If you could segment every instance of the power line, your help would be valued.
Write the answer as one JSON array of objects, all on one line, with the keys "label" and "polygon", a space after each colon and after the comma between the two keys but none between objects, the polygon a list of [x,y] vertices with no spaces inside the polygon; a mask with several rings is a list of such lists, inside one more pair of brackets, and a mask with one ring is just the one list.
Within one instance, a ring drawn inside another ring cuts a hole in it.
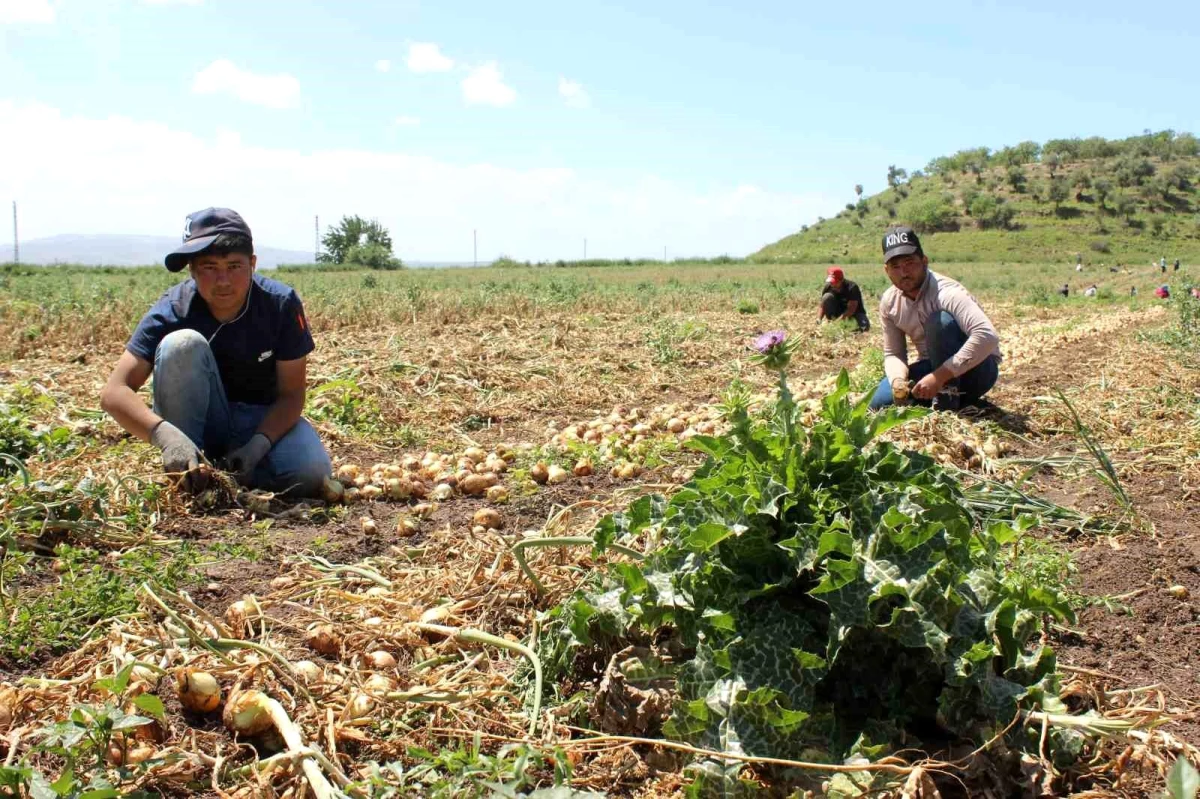
[{"label": "power line", "polygon": [[17,203],[14,199],[12,202],[13,220],[13,262],[20,264],[19,248],[18,225],[18,218]]}]

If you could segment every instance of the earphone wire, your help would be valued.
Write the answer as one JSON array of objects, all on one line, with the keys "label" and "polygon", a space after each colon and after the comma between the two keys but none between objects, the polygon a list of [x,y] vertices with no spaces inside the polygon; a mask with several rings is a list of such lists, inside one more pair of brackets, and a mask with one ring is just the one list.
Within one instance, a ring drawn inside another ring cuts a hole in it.
[{"label": "earphone wire", "polygon": [[208,343],[210,344],[219,332],[228,324],[233,324],[240,320],[245,315],[249,308],[255,285],[252,280],[243,308],[237,317],[227,322],[222,322],[210,337],[208,337]]}]

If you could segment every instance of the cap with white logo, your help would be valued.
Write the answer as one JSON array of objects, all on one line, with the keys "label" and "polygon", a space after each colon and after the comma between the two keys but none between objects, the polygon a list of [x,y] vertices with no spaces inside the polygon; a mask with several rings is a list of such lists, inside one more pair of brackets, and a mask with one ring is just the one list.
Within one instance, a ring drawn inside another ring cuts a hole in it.
[{"label": "cap with white logo", "polygon": [[252,238],[249,227],[237,212],[226,208],[209,208],[190,214],[186,217],[183,233],[183,244],[165,257],[165,265],[169,271],[177,272],[186,266],[191,256],[203,250],[213,243],[221,233],[237,234]]},{"label": "cap with white logo", "polygon": [[883,258],[885,263],[896,257],[916,253],[923,253],[919,239],[915,231],[911,227],[901,226],[888,229],[883,238]]}]

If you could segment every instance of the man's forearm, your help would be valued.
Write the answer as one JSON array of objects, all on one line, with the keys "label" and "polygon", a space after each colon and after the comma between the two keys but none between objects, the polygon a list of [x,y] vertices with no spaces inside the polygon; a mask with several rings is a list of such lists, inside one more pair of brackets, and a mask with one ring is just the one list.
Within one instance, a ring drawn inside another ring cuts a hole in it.
[{"label": "man's forearm", "polygon": [[152,430],[162,419],[138,397],[137,393],[127,386],[123,385],[114,386],[110,385],[104,391],[101,398],[101,407],[126,431],[144,441],[149,441]]},{"label": "man's forearm", "polygon": [[895,356],[887,356],[884,360],[884,367],[885,373],[889,381],[899,379],[903,379],[908,377],[908,366],[903,360]]},{"label": "man's forearm", "polygon": [[302,416],[305,400],[305,392],[301,391],[279,396],[269,409],[256,431],[265,434],[273,444],[277,442],[292,429]]}]

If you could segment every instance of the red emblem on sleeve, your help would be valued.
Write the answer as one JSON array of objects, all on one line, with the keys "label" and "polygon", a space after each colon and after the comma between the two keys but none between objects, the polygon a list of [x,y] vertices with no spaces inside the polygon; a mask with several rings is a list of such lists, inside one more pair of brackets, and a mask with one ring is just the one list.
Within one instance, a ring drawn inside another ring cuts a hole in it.
[{"label": "red emblem on sleeve", "polygon": [[306,328],[306,321],[303,313],[298,311],[296,315],[297,320],[299,329],[303,332]]}]

